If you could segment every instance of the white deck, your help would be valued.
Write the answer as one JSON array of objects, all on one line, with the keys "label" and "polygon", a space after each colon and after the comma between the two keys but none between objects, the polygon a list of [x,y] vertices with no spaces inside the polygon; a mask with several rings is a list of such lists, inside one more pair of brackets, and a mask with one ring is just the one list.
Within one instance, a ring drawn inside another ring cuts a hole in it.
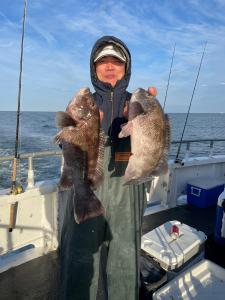
[{"label": "white deck", "polygon": [[[0,273],[12,267],[30,260],[50,251],[57,249],[63,218],[66,201],[66,193],[58,193],[57,181],[45,181],[37,184],[32,188],[19,195],[7,195],[8,190],[2,190],[0,194],[0,269]],[[178,206],[181,198],[185,199],[186,189],[187,182],[195,178],[205,177],[216,178],[225,178],[225,156],[216,156],[208,158],[201,157],[184,161],[183,164],[175,164],[170,161],[168,174],[163,176],[154,178],[149,192],[148,190],[149,201],[152,205],[148,207],[145,213],[147,215],[162,210]],[[10,205],[17,202],[17,208],[15,222],[15,227],[11,233],[8,229],[10,213]],[[25,246],[28,246],[27,250],[23,251],[18,250]]]}]

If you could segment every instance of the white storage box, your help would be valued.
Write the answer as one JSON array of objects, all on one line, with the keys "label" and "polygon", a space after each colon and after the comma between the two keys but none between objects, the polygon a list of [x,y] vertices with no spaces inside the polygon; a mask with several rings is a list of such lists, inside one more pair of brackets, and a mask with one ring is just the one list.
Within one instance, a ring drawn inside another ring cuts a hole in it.
[{"label": "white storage box", "polygon": [[[204,245],[207,237],[204,233],[178,221],[170,221],[165,223],[153,230],[142,236],[141,245],[142,250],[146,252],[150,256],[159,263],[162,268],[169,271],[172,270],[177,271],[175,270],[181,267],[186,263],[190,261],[193,257],[199,254],[203,259],[204,253]],[[177,228],[179,232],[176,238],[171,232],[172,227]]]},{"label": "white storage box", "polygon": [[153,300],[166,300],[171,299],[194,300],[225,300],[225,269],[208,260],[202,260],[202,261],[183,272],[175,278],[158,290],[153,294]]}]

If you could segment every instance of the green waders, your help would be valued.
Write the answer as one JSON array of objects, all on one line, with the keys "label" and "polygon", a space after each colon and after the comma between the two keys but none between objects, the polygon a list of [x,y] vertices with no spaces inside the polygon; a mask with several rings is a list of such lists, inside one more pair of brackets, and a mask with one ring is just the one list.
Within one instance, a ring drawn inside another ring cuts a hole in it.
[{"label": "green waders", "polygon": [[[142,218],[146,200],[144,185],[123,185],[123,175],[127,164],[124,160],[123,153],[129,152],[130,139],[122,139],[119,143],[111,144],[105,147],[104,170],[104,182],[96,193],[103,204],[106,212],[104,216],[93,218],[81,224],[76,224],[73,217],[72,194],[68,201],[62,233],[61,246],[61,299],[88,300],[137,300],[139,293],[139,256]],[[116,162],[114,156],[121,152],[122,159]]]}]

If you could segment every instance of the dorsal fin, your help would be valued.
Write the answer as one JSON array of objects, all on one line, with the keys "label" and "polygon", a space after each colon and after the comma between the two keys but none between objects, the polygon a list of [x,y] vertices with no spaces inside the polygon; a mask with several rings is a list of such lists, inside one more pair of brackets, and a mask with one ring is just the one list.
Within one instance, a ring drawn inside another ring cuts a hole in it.
[{"label": "dorsal fin", "polygon": [[166,174],[166,173],[168,170],[168,156],[170,147],[171,137],[170,121],[168,116],[169,115],[165,114],[165,134],[164,149],[163,154],[159,162],[156,167],[151,174],[153,176],[158,176],[162,174]]},{"label": "dorsal fin", "polygon": [[168,154],[169,150],[171,141],[171,131],[170,120],[168,114],[165,114],[165,150],[168,156]]}]

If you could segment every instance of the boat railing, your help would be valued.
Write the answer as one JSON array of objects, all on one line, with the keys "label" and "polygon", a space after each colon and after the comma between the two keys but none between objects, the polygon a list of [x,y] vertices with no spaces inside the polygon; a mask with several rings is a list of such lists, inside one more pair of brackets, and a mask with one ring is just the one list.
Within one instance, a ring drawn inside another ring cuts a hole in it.
[{"label": "boat railing", "polygon": [[[28,171],[27,182],[28,186],[26,187],[30,188],[34,187],[34,180],[33,159],[36,158],[40,158],[56,156],[62,156],[62,152],[61,150],[53,151],[55,150],[45,151],[26,153],[21,153],[16,157],[21,160],[23,159],[27,159],[28,161]],[[225,142],[225,139],[190,139],[188,140],[184,140],[180,141],[176,140],[171,142],[172,145],[176,145],[181,143],[185,145],[186,145],[186,147],[184,155],[184,159],[188,159],[190,157],[191,153],[191,145],[195,143],[208,143],[209,145],[209,150],[208,157],[212,157],[213,155],[214,147],[215,143],[220,142]],[[9,161],[14,159],[14,156],[3,156],[1,157],[0,158],[0,162],[5,161]],[[62,158],[62,165],[63,163],[63,156]]]},{"label": "boat railing", "polygon": [[[28,159],[28,169],[27,184],[27,188],[31,188],[34,187],[34,177],[33,162],[33,158],[39,158],[57,156],[62,156],[62,155],[62,151],[58,150],[59,151],[53,151],[49,150],[51,151],[41,151],[37,152],[25,153],[18,154],[17,159],[21,159],[20,160],[24,159]],[[14,156],[2,156],[4,157],[0,157],[0,162],[3,161],[9,161],[14,159]],[[64,157],[62,157],[61,169],[62,171],[63,158]]]},{"label": "boat railing", "polygon": [[[188,159],[190,157],[191,151],[191,144],[198,143],[204,143],[209,144],[209,148],[208,157],[212,157],[214,154],[214,144],[217,142],[225,142],[225,139],[187,139],[189,140],[184,140],[180,141],[176,140],[171,142],[172,145],[181,144],[179,143],[186,145],[186,147],[184,155],[184,159]],[[225,154],[225,150],[224,153],[222,154]]]}]

